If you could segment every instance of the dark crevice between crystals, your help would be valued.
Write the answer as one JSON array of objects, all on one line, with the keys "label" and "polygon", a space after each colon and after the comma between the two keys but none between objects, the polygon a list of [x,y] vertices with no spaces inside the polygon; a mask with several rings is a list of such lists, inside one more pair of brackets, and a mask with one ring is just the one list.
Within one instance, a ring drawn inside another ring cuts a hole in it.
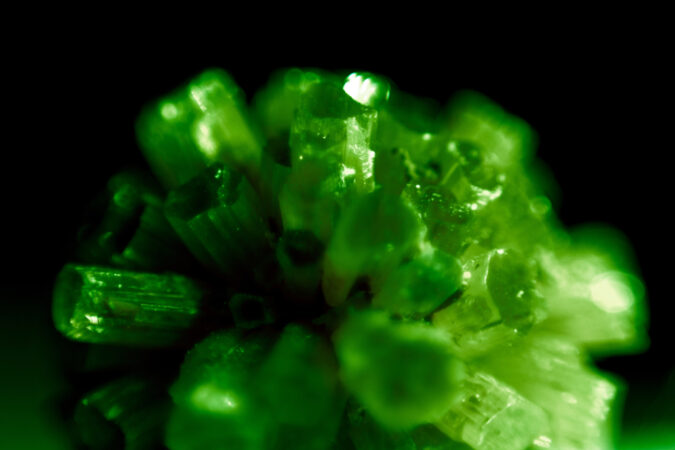
[{"label": "dark crevice between crystals", "polygon": [[319,261],[324,251],[324,245],[312,232],[304,230],[289,230],[284,233],[279,242],[282,249],[290,258],[291,262],[298,266],[310,265]]},{"label": "dark crevice between crystals", "polygon": [[221,164],[213,164],[201,176],[195,177],[169,194],[165,206],[167,214],[172,215],[184,220],[188,220],[222,203],[230,205],[236,202],[239,196],[239,186],[243,177],[238,171],[232,170]]}]

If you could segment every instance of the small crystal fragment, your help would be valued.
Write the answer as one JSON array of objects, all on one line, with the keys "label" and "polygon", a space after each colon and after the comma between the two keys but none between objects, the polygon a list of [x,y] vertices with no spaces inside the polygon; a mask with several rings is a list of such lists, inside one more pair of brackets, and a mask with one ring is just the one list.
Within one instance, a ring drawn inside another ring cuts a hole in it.
[{"label": "small crystal fragment", "polygon": [[53,296],[53,317],[56,328],[67,337],[82,342],[157,347],[174,345],[190,333],[191,329],[197,325],[197,320],[205,293],[204,289],[194,281],[179,275],[142,273],[104,267],[69,264],[62,269],[56,280]]}]

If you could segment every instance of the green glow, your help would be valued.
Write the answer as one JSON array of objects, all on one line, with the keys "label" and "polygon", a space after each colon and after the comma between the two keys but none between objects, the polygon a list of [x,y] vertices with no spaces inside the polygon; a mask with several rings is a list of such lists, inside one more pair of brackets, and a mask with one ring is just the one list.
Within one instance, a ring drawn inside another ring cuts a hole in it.
[{"label": "green glow", "polygon": [[347,77],[343,86],[344,91],[352,98],[356,101],[366,106],[378,106],[384,103],[389,99],[390,93],[390,88],[387,82],[371,74],[354,72]]},{"label": "green glow", "polygon": [[[594,369],[591,357],[644,350],[648,344],[645,289],[627,239],[608,227],[594,226],[565,231],[557,221],[542,173],[531,173],[537,135],[527,124],[477,92],[460,92],[445,107],[401,92],[384,77],[366,72],[336,75],[321,70],[291,68],[277,72],[253,98],[250,110],[234,80],[223,70],[207,70],[181,88],[146,107],[136,124],[139,143],[150,167],[167,192],[139,174],[119,173],[109,183],[100,220],[83,233],[78,264],[66,264],[54,287],[53,315],[56,328],[68,338],[90,343],[166,347],[189,342],[191,346],[169,391],[172,403],[161,422],[168,448],[192,450],[215,448],[297,450],[601,449],[612,448],[617,409],[625,388],[621,382]],[[139,407],[125,390],[104,386],[81,400],[78,416],[90,445],[122,438],[131,443],[129,429],[144,429],[135,414]],[[203,268],[204,283],[163,271],[187,269],[195,277],[192,255]]]},{"label": "green glow", "polygon": [[148,346],[169,346],[174,344],[196,324],[203,292],[199,285],[186,277],[170,274],[161,275],[92,266],[71,265],[64,266],[58,277],[54,290],[53,315],[55,325],[66,337],[83,342]]},{"label": "green glow", "polygon": [[197,386],[190,397],[190,401],[195,408],[210,412],[222,414],[226,414],[237,409],[237,402],[232,394],[232,393],[223,390],[211,384]]}]

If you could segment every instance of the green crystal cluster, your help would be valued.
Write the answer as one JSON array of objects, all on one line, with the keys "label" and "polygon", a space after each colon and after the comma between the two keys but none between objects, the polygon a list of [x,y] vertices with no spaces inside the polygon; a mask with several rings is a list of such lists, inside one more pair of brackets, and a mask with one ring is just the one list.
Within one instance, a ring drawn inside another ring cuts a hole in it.
[{"label": "green crystal cluster", "polygon": [[249,103],[227,72],[211,69],[145,109],[137,123],[138,140],[156,180],[144,173],[124,172],[113,177],[98,203],[98,220],[83,230],[77,264],[66,265],[55,283],[53,309],[55,325],[67,337],[85,343],[186,350],[183,362],[168,385],[155,382],[140,363],[131,373],[86,395],[75,414],[83,442],[94,448],[152,448],[162,444],[171,449],[342,449],[365,450],[523,449],[602,449],[611,447],[613,418],[621,385],[592,366],[593,356],[642,350],[646,345],[644,291],[624,238],[606,227],[566,231],[557,221],[534,163],[535,135],[528,125],[476,92],[461,92],[446,107],[399,92],[387,78],[363,72],[343,76],[318,70],[290,69],[276,73]]}]

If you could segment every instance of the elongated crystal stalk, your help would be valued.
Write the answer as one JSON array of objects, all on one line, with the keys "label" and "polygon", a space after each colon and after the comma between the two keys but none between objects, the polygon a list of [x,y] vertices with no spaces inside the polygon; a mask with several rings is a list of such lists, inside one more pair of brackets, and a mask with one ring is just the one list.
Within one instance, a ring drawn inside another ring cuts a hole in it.
[{"label": "elongated crystal stalk", "polygon": [[404,257],[408,256],[414,252],[419,241],[420,233],[419,222],[413,211],[401,199],[382,190],[378,190],[354,200],[343,212],[332,239],[327,249],[322,282],[323,291],[328,304],[334,306],[343,302],[356,279],[361,276],[367,276],[376,284],[382,282]]},{"label": "elongated crystal stalk", "polygon": [[189,249],[204,266],[232,278],[250,276],[255,262],[260,260],[268,249],[267,230],[259,200],[249,182],[238,172],[221,164],[214,164],[185,184],[169,193],[165,206],[165,213],[169,221]]},{"label": "elongated crystal stalk", "polygon": [[292,123],[289,142],[291,150],[291,162],[292,166],[305,159],[319,159],[329,164],[335,174],[339,174],[344,184],[357,192],[370,192],[373,188],[373,167],[374,153],[371,148],[371,140],[376,128],[377,112],[374,108],[360,104],[348,95],[341,84],[329,80],[312,84],[301,95],[300,102]]},{"label": "elongated crystal stalk", "polygon": [[53,297],[53,318],[57,329],[67,337],[82,342],[116,344],[139,346],[171,346],[180,341],[196,324],[205,292],[196,282],[180,275],[143,273],[103,267],[67,264],[56,279]]},{"label": "elongated crystal stalk", "polygon": [[140,145],[152,169],[166,187],[174,188],[189,180],[214,162],[226,162],[255,177],[260,162],[262,139],[251,123],[246,110],[243,93],[228,74],[221,70],[209,70],[194,79],[184,88],[180,89],[147,108],[141,116],[137,124],[137,133]]}]

